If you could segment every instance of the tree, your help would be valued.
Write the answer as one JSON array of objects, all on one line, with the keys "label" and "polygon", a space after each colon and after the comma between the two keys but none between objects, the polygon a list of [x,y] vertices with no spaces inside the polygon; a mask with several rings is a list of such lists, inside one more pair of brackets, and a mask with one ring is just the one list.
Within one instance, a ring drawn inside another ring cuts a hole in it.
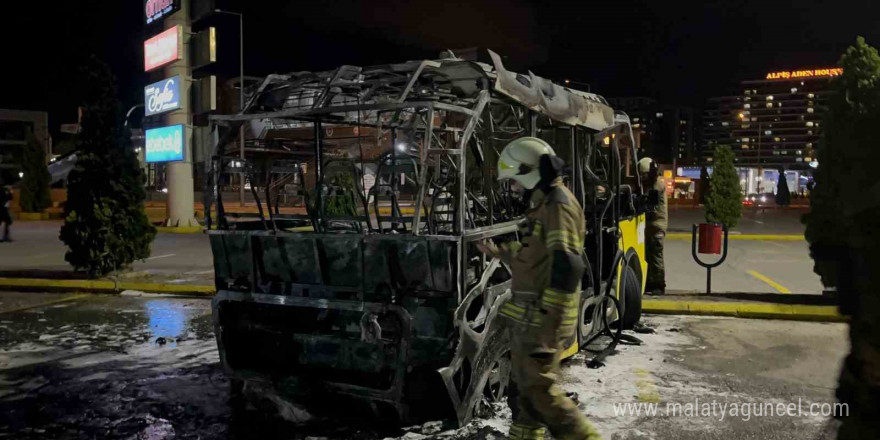
[{"label": "tree", "polygon": [[776,204],[780,206],[786,206],[790,205],[791,201],[791,196],[787,181],[785,175],[784,170],[780,170],[777,185],[777,191],[775,197]]},{"label": "tree", "polygon": [[120,104],[117,100],[113,74],[104,63],[92,56],[83,71],[79,86],[83,93],[84,109],[81,134],[78,138],[78,160],[68,179],[68,200],[65,207],[65,222],[61,229],[60,238],[69,248],[64,258],[77,270],[84,270],[93,278],[128,266],[135,261],[147,258],[150,254],[150,247],[157,230],[150,224],[144,208],[145,197],[144,178],[130,140],[130,133],[124,126]]},{"label": "tree", "polygon": [[22,152],[21,160],[23,177],[19,183],[20,193],[20,206],[23,212],[29,212],[36,213],[44,211],[51,203],[49,191],[50,177],[44,147],[31,132],[27,134],[27,142]]},{"label": "tree", "polygon": [[880,148],[876,147],[880,133],[880,54],[860,37],[839,60],[844,73],[832,81],[834,93],[829,100],[829,110],[823,123],[825,127],[818,151],[818,164],[811,193],[811,211],[803,217],[815,272],[819,274],[825,286],[836,288],[841,313],[850,317],[850,351],[842,368],[837,391],[837,399],[848,405],[849,416],[840,418],[838,436],[840,440],[875,438],[880,428],[880,362],[880,292],[876,287],[880,281],[877,269],[880,265],[878,222],[880,215],[880,184],[877,179],[876,164],[880,162]]},{"label": "tree", "polygon": [[713,161],[714,165],[712,177],[710,181],[709,190],[705,200],[705,210],[706,220],[711,223],[720,223],[730,228],[735,228],[742,213],[742,193],[738,175],[734,163],[734,154],[728,146],[720,146],[715,149]]},{"label": "tree", "polygon": [[700,191],[700,195],[699,204],[706,204],[706,197],[710,191],[710,185],[711,179],[706,166],[702,165],[700,172],[700,179],[699,183]]}]

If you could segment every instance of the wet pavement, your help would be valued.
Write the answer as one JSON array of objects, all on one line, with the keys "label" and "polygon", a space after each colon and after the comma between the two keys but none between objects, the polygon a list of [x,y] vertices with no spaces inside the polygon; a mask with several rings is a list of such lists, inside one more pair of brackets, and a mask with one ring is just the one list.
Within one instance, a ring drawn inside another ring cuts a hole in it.
[{"label": "wet pavement", "polygon": [[[209,300],[128,293],[122,296],[21,293],[0,293],[0,438],[208,439],[376,440],[386,438],[413,440],[488,440],[506,438],[511,413],[502,405],[488,407],[482,418],[461,429],[443,421],[402,429],[370,425],[369,415],[352,414],[346,419],[313,419],[305,424],[294,424],[278,416],[282,406],[243,403],[241,399],[230,399],[229,384],[220,367],[212,327]],[[773,404],[832,402],[840,361],[848,349],[845,325],[700,317],[655,316],[645,319],[658,333],[637,336],[646,342],[641,346],[620,346],[601,369],[587,369],[581,353],[563,367],[563,388],[576,394],[580,407],[606,439],[822,439],[830,418],[818,416],[780,417],[752,417],[676,416],[665,413],[662,405],[698,401],[737,404],[769,402]],[[618,413],[617,404],[661,403],[660,416]]]}]

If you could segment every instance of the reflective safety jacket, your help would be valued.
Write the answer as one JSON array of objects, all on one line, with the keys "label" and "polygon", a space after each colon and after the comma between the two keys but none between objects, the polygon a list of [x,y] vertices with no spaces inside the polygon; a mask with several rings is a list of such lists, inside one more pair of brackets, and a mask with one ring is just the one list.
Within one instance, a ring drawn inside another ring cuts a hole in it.
[{"label": "reflective safety jacket", "polygon": [[585,233],[585,222],[582,208],[572,193],[557,179],[546,192],[537,188],[531,197],[531,209],[526,212],[527,224],[521,231],[521,241],[503,245],[500,249],[501,260],[512,267],[512,300],[502,305],[501,314],[526,327],[552,328],[567,334],[574,329],[577,320],[580,285],[585,266],[582,258]]}]

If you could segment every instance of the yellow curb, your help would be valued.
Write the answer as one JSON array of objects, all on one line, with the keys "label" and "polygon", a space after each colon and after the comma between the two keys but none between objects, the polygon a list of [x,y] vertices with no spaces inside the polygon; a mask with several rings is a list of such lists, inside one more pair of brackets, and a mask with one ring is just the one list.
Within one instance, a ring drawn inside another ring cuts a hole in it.
[{"label": "yellow curb", "polygon": [[134,290],[155,293],[181,294],[190,295],[212,295],[217,291],[213,285],[197,285],[125,282],[114,283],[108,280],[63,280],[20,278],[0,278],[0,290],[22,289],[27,290],[43,289],[48,290],[69,290],[109,293],[115,293],[127,290]]},{"label": "yellow curb", "polygon": [[201,233],[205,229],[201,226],[193,226],[191,227],[156,227],[158,232],[167,233],[188,234],[192,234]]},{"label": "yellow curb", "polygon": [[29,289],[40,288],[68,289],[101,291],[102,290],[111,290],[115,289],[115,283],[111,281],[101,280],[62,280],[42,279],[20,278],[0,278],[0,287],[11,288],[25,288]]},{"label": "yellow curb", "polygon": [[643,299],[642,309],[643,313],[667,314],[703,315],[766,319],[780,319],[804,321],[821,321],[842,322],[847,320],[840,314],[836,306],[824,306],[789,304],[780,304],[749,302],[735,302]]},{"label": "yellow curb", "polygon": [[[729,240],[774,241],[801,241],[805,240],[804,235],[794,234],[729,234]],[[672,240],[691,240],[692,235],[688,233],[668,233],[665,238]]]}]

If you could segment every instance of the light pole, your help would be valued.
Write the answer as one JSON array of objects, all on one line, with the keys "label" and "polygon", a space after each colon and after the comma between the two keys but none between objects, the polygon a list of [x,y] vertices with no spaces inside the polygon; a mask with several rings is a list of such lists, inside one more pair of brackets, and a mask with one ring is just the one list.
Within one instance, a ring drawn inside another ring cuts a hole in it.
[{"label": "light pole", "polygon": [[568,79],[565,79],[564,82],[566,86],[567,87],[572,84],[586,86],[586,92],[591,92],[591,87],[589,83],[584,83],[580,82],[572,81]]},{"label": "light pole", "polygon": [[[244,57],[243,34],[243,14],[219,9],[215,9],[214,12],[220,14],[225,14],[239,17],[240,31],[240,82],[239,86],[240,90],[240,108],[243,113],[244,107]],[[240,151],[240,157],[242,164],[242,171],[240,175],[240,206],[244,206],[245,202],[245,180],[244,167],[245,151],[244,128],[243,122],[239,129]]]}]

